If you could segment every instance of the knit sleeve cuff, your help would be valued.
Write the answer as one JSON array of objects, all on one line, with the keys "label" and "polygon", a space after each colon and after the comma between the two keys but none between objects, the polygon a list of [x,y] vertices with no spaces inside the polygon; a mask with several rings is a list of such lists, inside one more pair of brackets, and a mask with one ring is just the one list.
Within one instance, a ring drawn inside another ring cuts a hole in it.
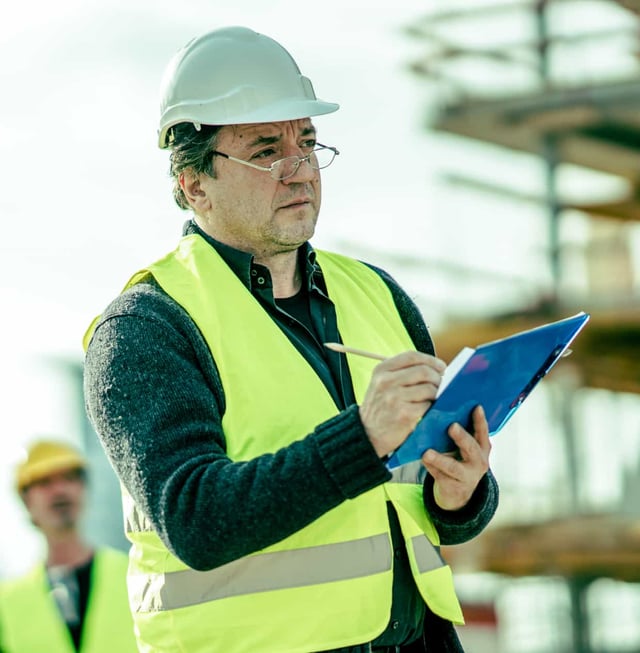
[{"label": "knit sleeve cuff", "polygon": [[433,521],[440,535],[442,544],[458,544],[469,540],[478,535],[488,524],[497,509],[499,492],[497,483],[492,473],[488,471],[480,481],[469,502],[462,509],[455,511],[444,510],[438,506],[434,499],[433,490],[434,481],[431,475],[427,475],[424,486],[423,495],[425,506]]},{"label": "knit sleeve cuff", "polygon": [[346,498],[353,498],[391,479],[391,474],[384,464],[383,460],[379,458],[370,442],[360,419],[358,405],[352,405],[330,420],[318,426],[315,432],[319,453],[328,474]]}]

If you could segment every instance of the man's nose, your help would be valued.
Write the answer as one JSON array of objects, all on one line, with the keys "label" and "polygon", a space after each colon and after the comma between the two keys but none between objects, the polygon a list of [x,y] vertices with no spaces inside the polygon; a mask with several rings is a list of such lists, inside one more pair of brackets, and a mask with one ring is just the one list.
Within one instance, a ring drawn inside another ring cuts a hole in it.
[{"label": "man's nose", "polygon": [[312,181],[318,173],[318,171],[312,168],[309,161],[309,156],[302,156],[296,155],[298,158],[298,165],[295,173],[286,179],[282,180],[284,184],[291,183],[306,183]]}]

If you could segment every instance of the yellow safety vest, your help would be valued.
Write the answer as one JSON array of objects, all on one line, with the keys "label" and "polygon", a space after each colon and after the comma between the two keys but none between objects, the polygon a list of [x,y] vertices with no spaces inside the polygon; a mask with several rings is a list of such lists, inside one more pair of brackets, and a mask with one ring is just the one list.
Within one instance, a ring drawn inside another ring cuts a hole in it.
[{"label": "yellow safety vest", "polygon": [[[75,653],[75,648],[69,632],[51,595],[44,566],[40,565],[22,578],[6,581],[0,585],[0,650],[4,653]],[[83,626],[80,653],[137,653],[137,648],[134,633],[134,626],[128,602],[126,583],[128,560],[126,555],[121,552],[108,549],[100,549],[96,552],[91,571],[91,587]]]},{"label": "yellow safety vest", "polygon": [[[390,617],[393,557],[386,507],[387,499],[394,503],[407,546],[414,581],[433,612],[456,623],[464,623],[450,572],[438,552],[439,537],[424,508],[417,466],[400,468],[395,475],[396,480],[348,500],[291,536],[267,548],[207,572],[195,572],[170,553],[126,492],[122,492],[127,533],[132,545],[129,585],[140,650],[146,652],[306,653],[369,642],[384,630]],[[237,462],[276,451],[313,431],[315,426],[337,414],[338,409],[316,373],[215,250],[197,234],[184,237],[175,251],[133,276],[127,288],[152,274],[162,288],[187,311],[205,338],[218,368],[226,396],[226,410],[222,421],[229,458]],[[344,342],[390,355],[413,348],[385,282],[365,265],[339,255],[316,251],[329,294],[336,307],[338,327]],[[360,404],[368,386],[375,361],[347,355],[356,398]]]}]

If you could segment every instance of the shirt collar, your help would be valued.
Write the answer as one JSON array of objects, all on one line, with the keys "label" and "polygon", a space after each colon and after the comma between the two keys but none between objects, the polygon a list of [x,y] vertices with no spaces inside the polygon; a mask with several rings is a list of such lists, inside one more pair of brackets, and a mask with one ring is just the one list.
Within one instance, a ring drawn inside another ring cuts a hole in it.
[{"label": "shirt collar", "polygon": [[[183,227],[183,235],[197,234],[204,238],[217,252],[247,288],[252,290],[252,269],[259,269],[261,274],[269,274],[264,266],[254,263],[252,255],[229,246],[216,240],[206,233],[192,220],[188,220]],[[325,286],[321,270],[316,260],[316,254],[310,243],[306,242],[299,249],[299,260],[304,261],[303,272],[308,291],[316,290],[325,294]]]}]

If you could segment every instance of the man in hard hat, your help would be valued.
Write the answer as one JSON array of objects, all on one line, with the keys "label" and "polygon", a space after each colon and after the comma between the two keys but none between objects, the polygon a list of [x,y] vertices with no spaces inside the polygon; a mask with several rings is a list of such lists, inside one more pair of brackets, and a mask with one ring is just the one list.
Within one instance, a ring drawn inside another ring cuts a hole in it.
[{"label": "man in hard hat", "polygon": [[132,653],[137,650],[126,590],[127,555],[109,548],[93,548],[81,535],[80,524],[85,502],[87,466],[85,459],[76,449],[63,442],[42,440],[30,446],[26,459],[16,469],[16,488],[34,525],[43,534],[46,544],[46,560],[23,577],[3,582],[0,586],[0,652],[5,653],[120,653]]},{"label": "man in hard hat", "polygon": [[[497,485],[489,470],[488,425],[479,407],[469,431],[457,424],[449,432],[459,449],[458,458],[428,451],[421,460],[390,473],[384,461],[405,439],[434,399],[445,365],[435,357],[432,342],[416,305],[386,272],[310,245],[320,206],[320,170],[331,164],[339,150],[319,142],[311,117],[335,111],[339,105],[319,100],[289,53],[276,40],[242,27],[215,30],[191,41],[170,61],[163,84],[158,146],[169,150],[176,203],[193,213],[176,250],[140,270],[86,333],[85,391],[88,413],[122,482],[127,535],[132,544],[129,588],[141,651],[259,653],[461,651],[454,624],[464,621],[449,569],[439,553],[439,543],[458,543],[476,536],[490,520],[497,506]],[[322,343],[339,341],[389,357],[381,363],[328,350]]]}]

